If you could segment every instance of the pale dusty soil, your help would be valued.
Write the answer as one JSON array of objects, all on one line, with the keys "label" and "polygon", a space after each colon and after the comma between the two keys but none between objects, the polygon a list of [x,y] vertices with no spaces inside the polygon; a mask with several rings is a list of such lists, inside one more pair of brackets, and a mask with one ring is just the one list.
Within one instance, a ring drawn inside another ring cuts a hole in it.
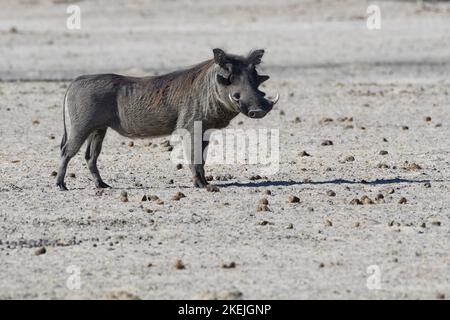
[{"label": "pale dusty soil", "polygon": [[[164,3],[139,1],[78,1],[83,13],[81,31],[65,30],[66,1],[6,1],[0,15],[0,205],[0,298],[143,298],[218,298],[271,299],[328,298],[419,299],[450,297],[450,78],[450,5],[445,3],[420,9],[415,3],[380,2],[383,18],[381,31],[367,31],[364,18],[367,3],[360,1],[248,2],[218,1],[193,3],[174,1]],[[264,119],[252,120],[239,115],[229,127],[280,129],[280,156],[279,171],[260,180],[248,179],[259,171],[257,166],[207,164],[207,173],[214,176],[232,174],[230,181],[214,181],[221,191],[214,193],[192,188],[188,169],[177,170],[159,143],[165,139],[135,140],[132,148],[128,139],[109,131],[98,164],[106,182],[115,187],[99,195],[86,168],[82,150],[71,162],[68,172],[76,175],[66,179],[70,192],[58,192],[51,173],[57,169],[62,126],[61,105],[68,80],[81,73],[118,72],[131,74],[160,73],[209,59],[212,48],[221,46],[240,54],[261,46],[267,49],[263,70],[271,75],[266,88],[270,94],[278,90],[282,96],[276,108]],[[373,291],[366,286],[368,266],[379,266],[382,288]],[[373,199],[381,192],[385,203],[353,206],[349,201],[366,195]],[[271,190],[268,213],[255,211],[264,190]],[[71,289],[70,268],[80,270],[81,288]],[[157,194],[165,204],[140,200],[144,194]],[[179,190],[187,196],[178,202],[170,199]],[[128,191],[129,202],[120,202],[120,191]],[[182,271],[173,267],[178,258],[186,265]],[[300,203],[287,203],[290,195],[299,196]],[[35,256],[36,249],[45,246],[47,253]],[[236,262],[235,268],[222,268],[222,263]],[[333,146],[321,146],[322,140],[333,140]],[[343,117],[353,117],[353,121],[338,121]],[[398,204],[402,196],[407,199],[407,204]],[[337,193],[334,197],[326,194],[329,189]],[[356,158],[351,162],[342,161],[349,156]],[[305,150],[311,157],[299,156]],[[334,119],[323,124],[322,118]],[[146,146],[151,140],[157,147]]]}]

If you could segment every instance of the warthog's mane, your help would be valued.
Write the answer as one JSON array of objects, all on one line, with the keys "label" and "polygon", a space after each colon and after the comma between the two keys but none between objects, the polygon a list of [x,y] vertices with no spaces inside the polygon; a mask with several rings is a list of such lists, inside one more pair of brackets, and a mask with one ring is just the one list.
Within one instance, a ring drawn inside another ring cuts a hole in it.
[{"label": "warthog's mane", "polygon": [[166,74],[157,76],[145,77],[146,87],[146,92],[150,94],[147,98],[147,102],[150,107],[167,103],[170,104],[184,102],[188,102],[193,93],[204,90],[209,91],[210,89],[210,82],[209,71],[214,65],[214,60],[211,59],[203,62],[191,67]]}]

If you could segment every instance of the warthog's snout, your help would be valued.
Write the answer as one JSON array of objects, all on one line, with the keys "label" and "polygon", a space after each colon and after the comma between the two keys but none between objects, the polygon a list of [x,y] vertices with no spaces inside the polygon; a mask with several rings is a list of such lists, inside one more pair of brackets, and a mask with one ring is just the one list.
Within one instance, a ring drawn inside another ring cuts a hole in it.
[{"label": "warthog's snout", "polygon": [[233,102],[238,104],[241,112],[250,118],[257,119],[262,118],[268,113],[272,110],[273,106],[278,102],[279,98],[279,94],[272,100],[263,98],[260,105],[254,107],[248,106],[244,103],[242,101],[239,96],[235,94],[233,95],[229,94],[229,99]]}]

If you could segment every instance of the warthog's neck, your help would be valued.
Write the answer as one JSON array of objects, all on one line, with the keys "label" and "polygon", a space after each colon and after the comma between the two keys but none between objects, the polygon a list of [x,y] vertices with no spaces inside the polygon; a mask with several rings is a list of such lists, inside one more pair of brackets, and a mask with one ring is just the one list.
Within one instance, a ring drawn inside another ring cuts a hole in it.
[{"label": "warthog's neck", "polygon": [[209,68],[204,78],[202,88],[205,90],[201,90],[204,94],[202,104],[202,111],[205,122],[210,124],[211,127],[218,128],[226,127],[232,119],[238,115],[240,111],[226,98],[222,97],[219,92],[218,85],[216,78],[219,69],[216,64],[212,64]]}]

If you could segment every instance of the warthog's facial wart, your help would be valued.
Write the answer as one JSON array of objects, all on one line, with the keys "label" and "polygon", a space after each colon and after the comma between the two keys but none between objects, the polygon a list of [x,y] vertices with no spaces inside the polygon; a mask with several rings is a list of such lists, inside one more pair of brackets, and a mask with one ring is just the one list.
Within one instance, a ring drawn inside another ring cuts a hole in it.
[{"label": "warthog's facial wart", "polygon": [[226,100],[235,110],[240,112],[251,118],[263,118],[273,107],[278,102],[279,94],[272,100],[265,98],[265,93],[257,88],[270,77],[266,75],[258,75],[256,68],[260,63],[265,50],[254,50],[246,57],[227,54],[222,49],[214,49],[214,61],[219,66],[216,78],[218,85],[218,90],[221,100]]}]

